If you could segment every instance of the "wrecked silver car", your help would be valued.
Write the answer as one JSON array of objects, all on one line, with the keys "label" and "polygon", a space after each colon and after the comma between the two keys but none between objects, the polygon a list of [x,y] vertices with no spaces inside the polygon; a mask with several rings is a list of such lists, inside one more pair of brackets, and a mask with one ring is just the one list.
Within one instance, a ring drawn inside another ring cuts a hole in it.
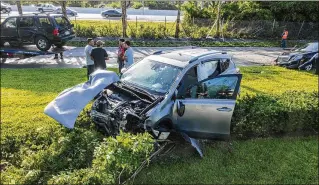
[{"label": "wrecked silver car", "polygon": [[118,134],[121,129],[125,131],[136,132],[147,131],[151,133],[156,139],[163,140],[169,136],[170,132],[174,131],[185,134],[192,138],[211,139],[225,139],[229,137],[230,131],[230,124],[242,76],[228,53],[217,51],[210,51],[203,49],[189,49],[166,52],[160,51],[155,53],[145,58],[141,61],[133,65],[122,75],[120,80],[108,86],[98,95],[93,104],[90,114],[93,121],[108,135],[114,136]]}]

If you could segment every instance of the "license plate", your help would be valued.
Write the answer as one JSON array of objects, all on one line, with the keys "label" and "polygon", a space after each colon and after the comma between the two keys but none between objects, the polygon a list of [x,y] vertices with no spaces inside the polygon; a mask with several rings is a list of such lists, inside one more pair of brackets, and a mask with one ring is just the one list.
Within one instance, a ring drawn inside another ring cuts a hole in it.
[{"label": "license plate", "polygon": [[67,31],[66,30],[65,35],[69,35],[70,33],[71,32]]}]

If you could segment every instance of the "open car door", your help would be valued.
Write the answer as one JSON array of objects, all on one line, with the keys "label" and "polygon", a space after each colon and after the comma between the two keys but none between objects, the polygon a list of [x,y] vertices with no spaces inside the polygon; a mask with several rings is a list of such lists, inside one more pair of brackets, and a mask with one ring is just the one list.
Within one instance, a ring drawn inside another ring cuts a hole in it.
[{"label": "open car door", "polygon": [[241,74],[231,74],[227,75],[222,75],[215,77],[206,79],[190,86],[187,91],[185,98],[181,99],[176,99],[173,112],[176,122],[175,128],[179,132],[185,133],[192,138],[211,139],[228,139],[230,135],[230,127],[231,121],[242,76]]}]

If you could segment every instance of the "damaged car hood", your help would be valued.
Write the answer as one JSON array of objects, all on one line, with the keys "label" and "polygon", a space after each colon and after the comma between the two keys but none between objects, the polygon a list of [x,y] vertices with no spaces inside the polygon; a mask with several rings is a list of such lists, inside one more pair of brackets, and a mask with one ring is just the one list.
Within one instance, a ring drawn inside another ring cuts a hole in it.
[{"label": "damaged car hood", "polygon": [[89,102],[97,95],[107,86],[115,82],[119,81],[119,77],[115,72],[102,70],[98,70],[91,74],[88,81],[86,82],[67,89],[62,92],[51,102],[45,107],[44,113],[57,121],[63,125],[68,128],[74,128],[75,121],[80,113]]}]

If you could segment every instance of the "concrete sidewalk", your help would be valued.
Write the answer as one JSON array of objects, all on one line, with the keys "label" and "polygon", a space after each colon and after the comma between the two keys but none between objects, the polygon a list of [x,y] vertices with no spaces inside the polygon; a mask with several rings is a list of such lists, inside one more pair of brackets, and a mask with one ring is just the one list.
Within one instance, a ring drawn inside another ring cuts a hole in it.
[{"label": "concrete sidewalk", "polygon": [[[64,53],[64,60],[58,59],[59,60],[53,59],[54,55],[39,56],[23,59],[9,59],[3,64],[1,64],[1,68],[80,68],[85,66],[85,60],[84,47],[66,47]],[[280,48],[275,48],[253,47],[203,47],[204,49],[211,50],[216,50],[225,51],[232,55],[235,63],[239,66],[243,66],[269,64],[281,53],[284,51]],[[178,49],[179,47],[139,47],[134,48],[134,57],[136,62],[151,54],[156,51],[163,50],[167,50]],[[117,47],[105,47],[105,48],[109,55],[110,59],[107,63],[107,67],[117,67],[116,57]],[[180,47],[180,49],[188,47]]]}]

